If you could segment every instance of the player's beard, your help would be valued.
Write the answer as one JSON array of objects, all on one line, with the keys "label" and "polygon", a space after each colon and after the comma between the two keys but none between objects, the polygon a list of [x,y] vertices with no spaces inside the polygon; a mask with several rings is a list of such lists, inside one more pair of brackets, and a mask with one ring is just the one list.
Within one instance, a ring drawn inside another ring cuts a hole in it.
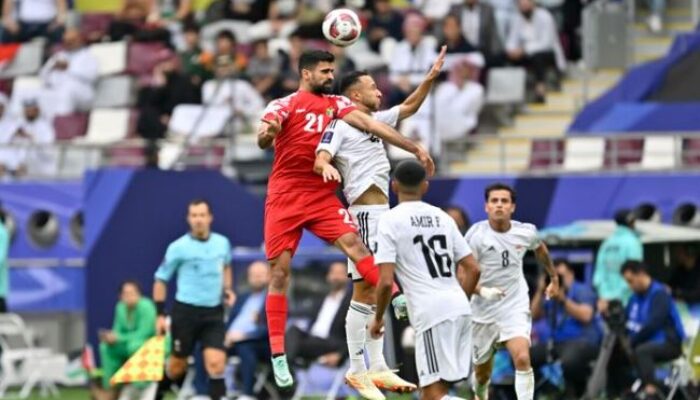
[{"label": "player's beard", "polygon": [[333,82],[332,80],[328,80],[323,83],[319,85],[315,86],[312,87],[312,91],[316,94],[331,94],[333,91]]}]

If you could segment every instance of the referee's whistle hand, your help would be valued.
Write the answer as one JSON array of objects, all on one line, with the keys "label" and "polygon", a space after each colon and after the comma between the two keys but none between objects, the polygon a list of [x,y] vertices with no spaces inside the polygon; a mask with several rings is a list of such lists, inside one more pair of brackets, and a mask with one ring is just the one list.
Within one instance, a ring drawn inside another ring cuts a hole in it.
[{"label": "referee's whistle hand", "polygon": [[163,315],[159,316],[156,321],[156,335],[163,335],[167,333],[167,317]]}]

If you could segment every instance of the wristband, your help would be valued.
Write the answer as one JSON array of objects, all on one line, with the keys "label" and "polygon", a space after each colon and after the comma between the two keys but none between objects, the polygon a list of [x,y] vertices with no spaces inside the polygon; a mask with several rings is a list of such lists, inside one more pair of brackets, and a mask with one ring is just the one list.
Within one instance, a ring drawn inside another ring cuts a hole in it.
[{"label": "wristband", "polygon": [[159,316],[163,316],[167,315],[167,313],[165,309],[165,302],[163,301],[157,301],[155,302],[157,313]]}]

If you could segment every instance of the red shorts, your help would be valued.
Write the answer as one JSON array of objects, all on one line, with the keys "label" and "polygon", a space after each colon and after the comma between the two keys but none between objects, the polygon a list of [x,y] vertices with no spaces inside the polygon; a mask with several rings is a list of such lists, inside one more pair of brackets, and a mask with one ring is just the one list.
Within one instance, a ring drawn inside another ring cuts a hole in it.
[{"label": "red shorts", "polygon": [[304,228],[310,231],[320,238],[330,243],[335,242],[338,238],[347,233],[356,233],[357,229],[349,213],[333,192],[324,191],[316,192],[299,192],[268,194],[265,205],[265,216],[264,235],[266,255],[268,259],[277,258],[283,251],[290,250],[293,256],[300,241]]}]

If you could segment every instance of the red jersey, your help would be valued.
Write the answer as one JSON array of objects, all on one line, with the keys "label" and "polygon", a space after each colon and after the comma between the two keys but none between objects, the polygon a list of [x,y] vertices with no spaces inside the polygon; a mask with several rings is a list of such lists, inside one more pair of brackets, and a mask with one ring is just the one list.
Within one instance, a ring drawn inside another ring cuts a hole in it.
[{"label": "red jersey", "polygon": [[263,120],[277,120],[281,122],[281,129],[276,138],[274,144],[275,155],[271,174],[268,183],[268,194],[299,191],[335,190],[337,182],[324,183],[322,177],[313,171],[316,154],[316,148],[326,127],[333,119],[342,118],[356,108],[349,99],[343,96],[315,94],[310,92],[300,90],[283,98],[274,100],[265,109]]}]

